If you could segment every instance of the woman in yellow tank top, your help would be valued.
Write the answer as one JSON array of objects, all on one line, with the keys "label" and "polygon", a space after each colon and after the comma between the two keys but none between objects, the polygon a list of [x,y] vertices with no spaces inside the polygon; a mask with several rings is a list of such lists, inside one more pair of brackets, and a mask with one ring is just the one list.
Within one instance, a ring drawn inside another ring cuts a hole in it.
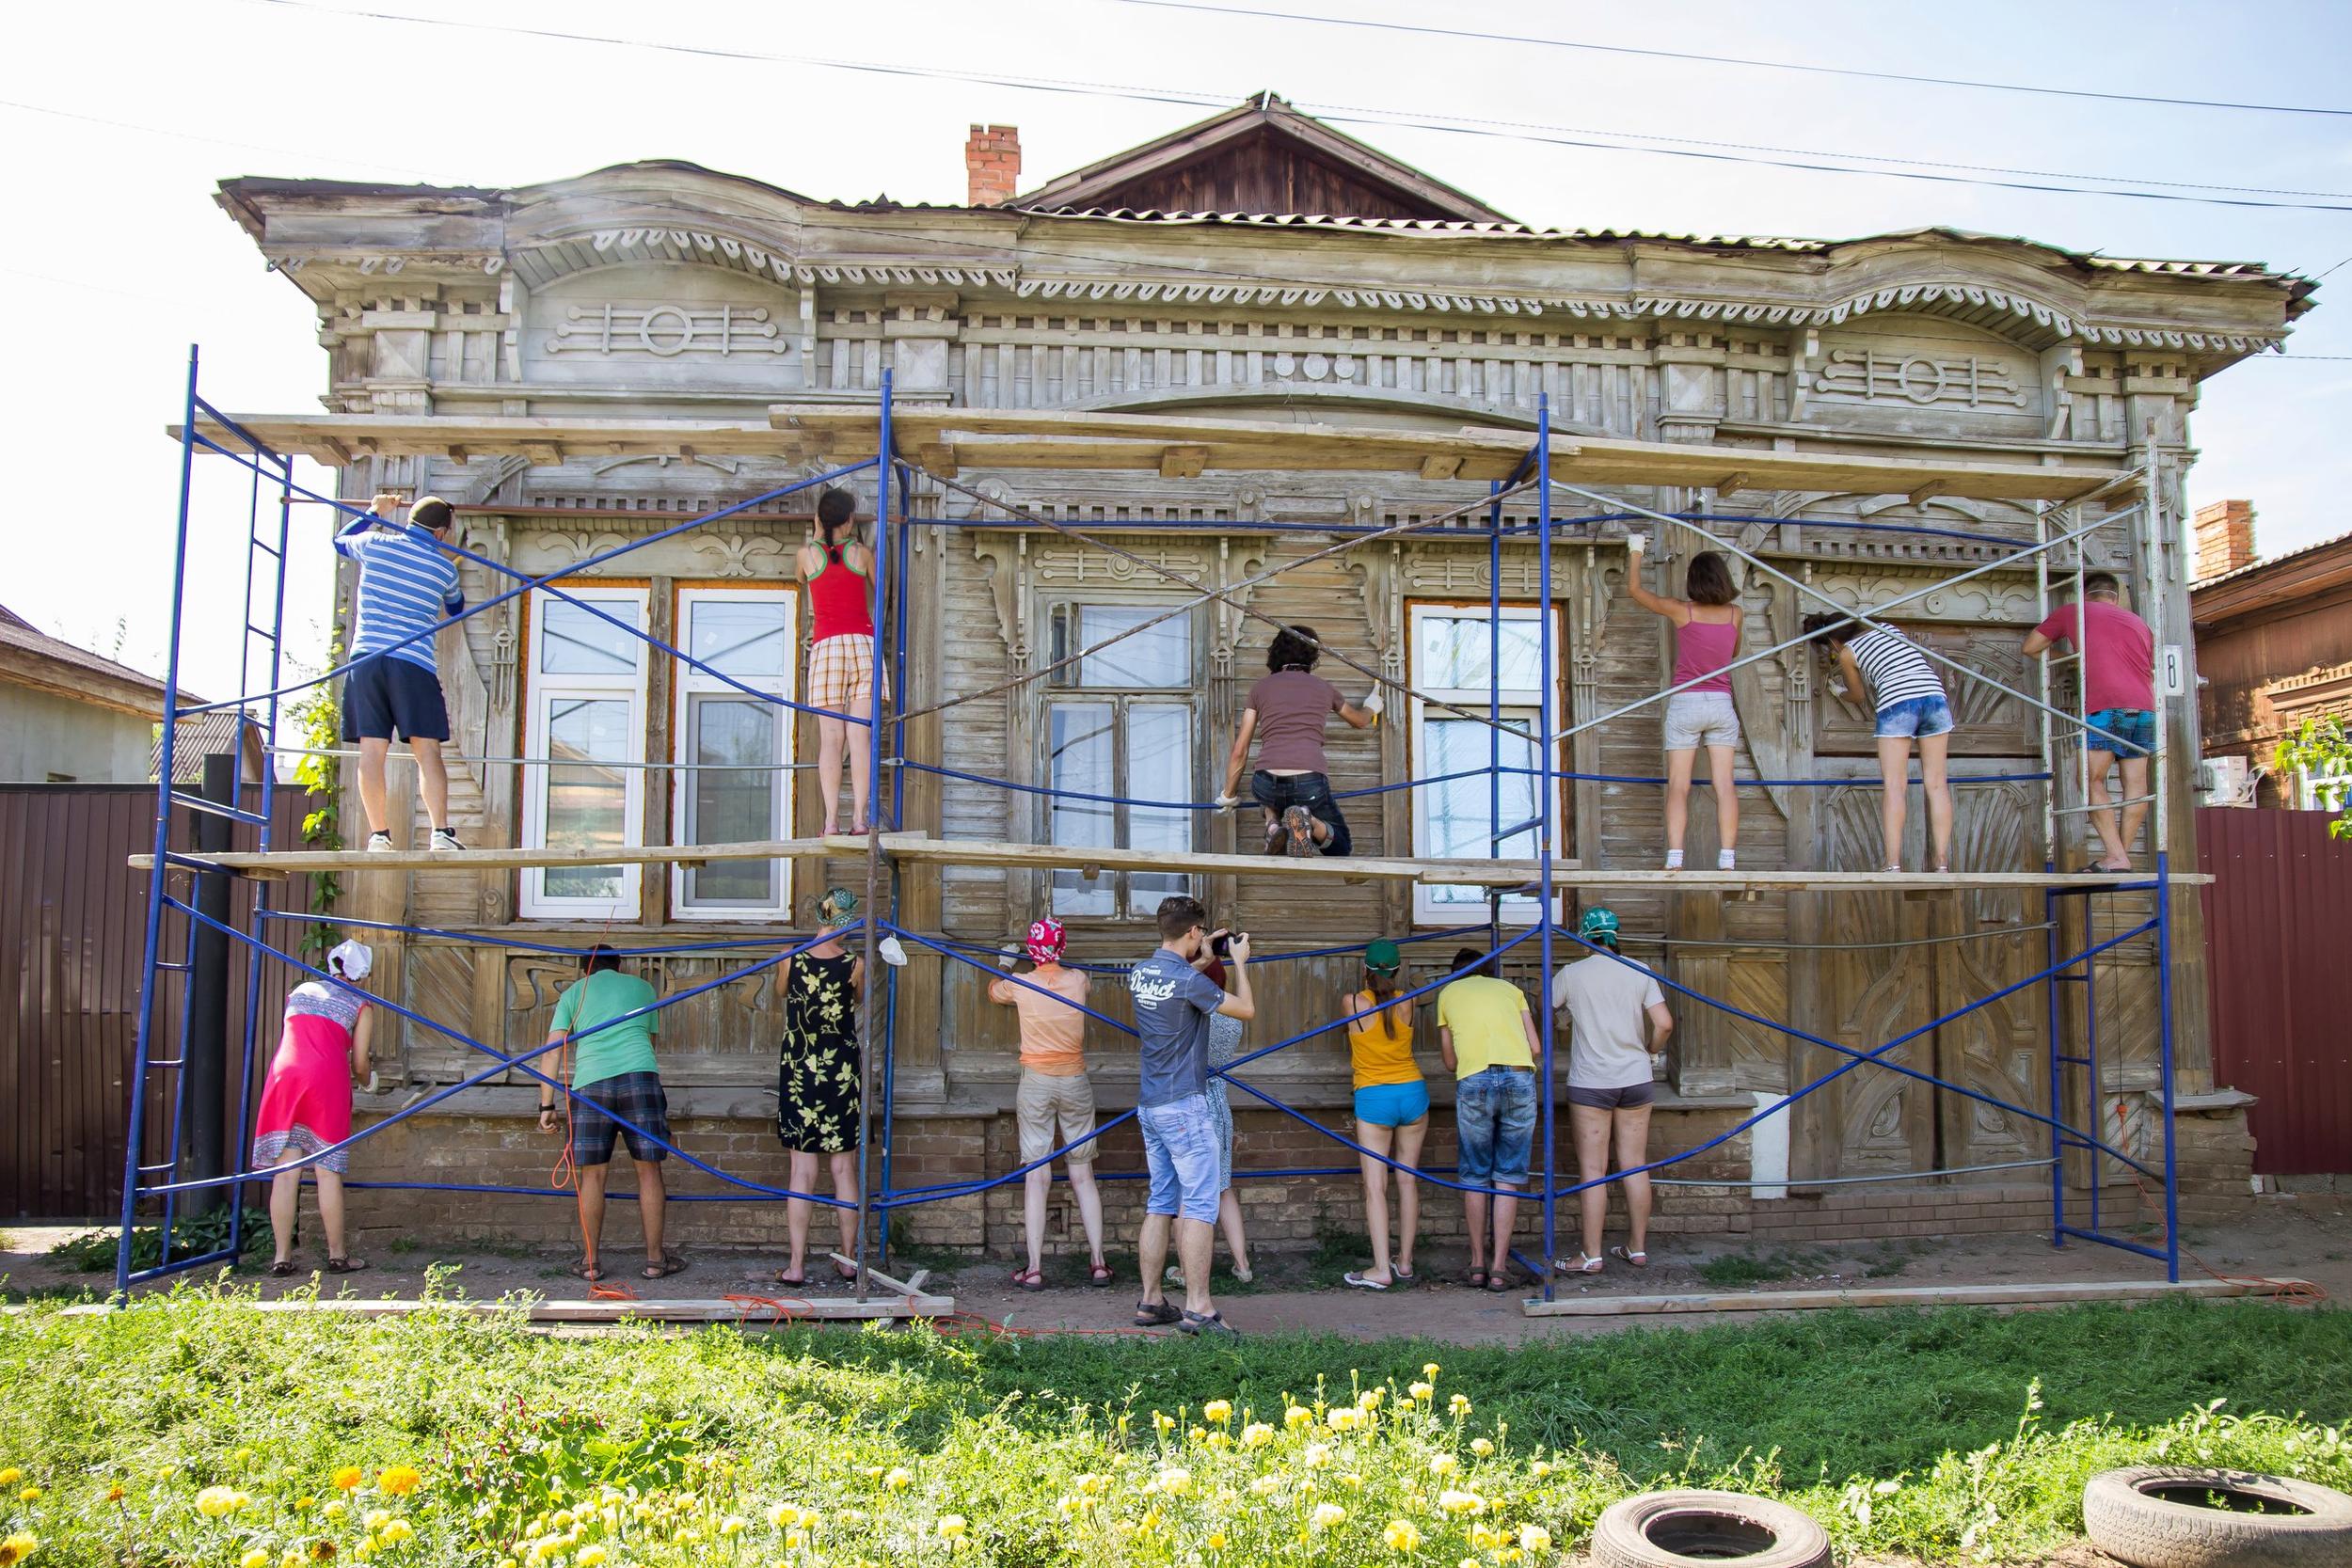
[{"label": "woman in yellow tank top", "polygon": [[[1409,1168],[1417,1165],[1428,1126],[1429,1096],[1413,1053],[1413,1003],[1392,1001],[1403,989],[1401,955],[1393,942],[1374,942],[1365,952],[1365,985],[1346,997],[1345,1015],[1369,1014],[1346,1026],[1354,1085],[1355,1140],[1371,1153],[1359,1155],[1367,1222],[1374,1258],[1372,1268],[1343,1276],[1349,1287],[1382,1291],[1415,1280],[1412,1260],[1418,1219],[1418,1184]],[[1375,1155],[1391,1156],[1403,1168],[1394,1169],[1398,1234],[1392,1260],[1390,1238],[1388,1189],[1391,1167]]]}]

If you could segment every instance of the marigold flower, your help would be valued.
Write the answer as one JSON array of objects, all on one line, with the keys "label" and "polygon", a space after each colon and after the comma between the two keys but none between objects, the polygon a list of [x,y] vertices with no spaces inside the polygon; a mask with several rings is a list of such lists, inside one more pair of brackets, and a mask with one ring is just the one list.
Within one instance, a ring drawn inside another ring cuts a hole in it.
[{"label": "marigold flower", "polygon": [[369,1512],[363,1516],[362,1525],[372,1532],[379,1530],[389,1522],[391,1515],[386,1510],[376,1509]]},{"label": "marigold flower", "polygon": [[1212,1531],[1206,1538],[1204,1544],[1209,1550],[1216,1551],[1222,1550],[1228,1543],[1228,1538],[1223,1531]]},{"label": "marigold flower", "polygon": [[357,1465],[346,1465],[335,1469],[330,1478],[331,1484],[341,1491],[349,1492],[360,1485],[364,1478],[363,1471]]},{"label": "marigold flower", "polygon": [[783,1528],[799,1524],[799,1511],[789,1504],[778,1503],[769,1510],[767,1517],[772,1527]]},{"label": "marigold flower", "polygon": [[731,1538],[740,1534],[747,1528],[747,1522],[739,1516],[729,1515],[722,1520],[718,1528],[718,1533],[721,1538]]},{"label": "marigold flower", "polygon": [[968,1532],[967,1521],[961,1514],[944,1514],[936,1522],[937,1533],[943,1538],[952,1541],[963,1538]]},{"label": "marigold flower", "polygon": [[302,1568],[304,1558],[299,1549],[289,1547],[281,1556],[278,1561],[278,1568]]},{"label": "marigold flower", "polygon": [[1535,1460],[1529,1466],[1530,1474],[1536,1479],[1542,1479],[1549,1475],[1554,1467],[1549,1461]]},{"label": "marigold flower", "polygon": [[1248,1490],[1254,1496],[1263,1497],[1271,1495],[1279,1489],[1282,1483],[1280,1478],[1276,1476],[1260,1476],[1250,1480]]},{"label": "marigold flower", "polygon": [[1208,1433],[1203,1440],[1204,1446],[1214,1450],[1232,1447],[1232,1437],[1229,1433],[1222,1431]]},{"label": "marigold flower", "polygon": [[1385,1528],[1383,1537],[1386,1544],[1394,1551],[1409,1553],[1417,1550],[1422,1542],[1422,1532],[1408,1520],[1398,1518],[1391,1521]]},{"label": "marigold flower", "polygon": [[1286,1409],[1284,1418],[1286,1427],[1295,1430],[1311,1422],[1314,1418],[1312,1411],[1305,1407],[1294,1404]]},{"label": "marigold flower", "polygon": [[199,1513],[207,1518],[219,1518],[234,1512],[237,1506],[237,1494],[231,1489],[221,1485],[201,1489],[195,1499],[195,1505]]},{"label": "marigold flower", "polygon": [[1425,1364],[1422,1370],[1424,1378],[1434,1381],[1438,1376],[1440,1370],[1439,1364],[1433,1361]]},{"label": "marigold flower", "polygon": [[1106,1478],[1097,1473],[1085,1473],[1076,1478],[1075,1484],[1080,1493],[1091,1497],[1100,1495],[1106,1489],[1108,1482]]},{"label": "marigold flower", "polygon": [[1526,1524],[1521,1526],[1518,1533],[1518,1545],[1524,1552],[1534,1553],[1549,1551],[1552,1545],[1552,1536],[1547,1528],[1534,1524]]},{"label": "marigold flower", "polygon": [[1485,1499],[1477,1494],[1462,1490],[1449,1488],[1440,1493],[1438,1505],[1445,1513],[1460,1514],[1475,1514],[1483,1513],[1486,1506]]},{"label": "marigold flower", "polygon": [[1380,1386],[1372,1386],[1360,1391],[1356,1402],[1359,1408],[1367,1412],[1376,1410],[1384,1402],[1387,1389]]},{"label": "marigold flower", "polygon": [[1501,1530],[1491,1529],[1483,1525],[1473,1526],[1470,1533],[1470,1539],[1473,1547],[1482,1550],[1492,1550],[1502,1545],[1507,1538]]},{"label": "marigold flower", "polygon": [[1473,1439],[1470,1445],[1471,1451],[1480,1458],[1491,1455],[1495,1450],[1495,1444],[1489,1439],[1482,1436]]},{"label": "marigold flower", "polygon": [[308,1553],[314,1561],[324,1561],[329,1560],[335,1555],[336,1545],[331,1539],[320,1538],[313,1541]]},{"label": "marigold flower", "polygon": [[417,1469],[405,1464],[396,1464],[384,1469],[378,1474],[377,1482],[379,1490],[396,1497],[405,1497],[413,1493],[421,1482],[422,1477]]},{"label": "marigold flower", "polygon": [[255,1547],[246,1551],[239,1560],[239,1568],[269,1568],[271,1559],[265,1549]]},{"label": "marigold flower", "polygon": [[380,1535],[387,1544],[397,1544],[414,1538],[414,1528],[405,1519],[393,1518],[381,1527]]},{"label": "marigold flower", "polygon": [[1449,1408],[1452,1414],[1457,1417],[1468,1416],[1472,1408],[1471,1402],[1467,1396],[1457,1393],[1453,1395],[1449,1402]]},{"label": "marigold flower", "polygon": [[18,1495],[19,1500],[27,1504],[39,1501],[43,1496],[43,1489],[37,1485],[29,1485],[23,1488]]},{"label": "marigold flower", "polygon": [[896,1492],[905,1491],[911,1485],[913,1479],[911,1472],[903,1467],[894,1467],[883,1476],[882,1483],[885,1490]]},{"label": "marigold flower", "polygon": [[9,1568],[31,1554],[40,1544],[38,1538],[29,1532],[17,1531],[0,1541],[0,1568]]},{"label": "marigold flower", "polygon": [[1220,1399],[1208,1402],[1202,1408],[1202,1418],[1212,1423],[1222,1424],[1231,1419],[1232,1407],[1230,1402]]},{"label": "marigold flower", "polygon": [[1458,1469],[1458,1458],[1450,1452],[1432,1453],[1427,1462],[1427,1468],[1431,1473],[1441,1477],[1453,1474]]},{"label": "marigold flower", "polygon": [[1275,1435],[1274,1428],[1268,1423],[1253,1422],[1245,1427],[1241,1435],[1242,1446],[1247,1449],[1261,1448],[1272,1442]]},{"label": "marigold flower", "polygon": [[331,1500],[322,1507],[321,1512],[323,1517],[331,1521],[340,1521],[344,1517],[347,1512],[346,1504],[339,1500]]},{"label": "marigold flower", "polygon": [[1165,1433],[1176,1425],[1175,1418],[1155,1410],[1152,1414],[1152,1422],[1155,1432]]},{"label": "marigold flower", "polygon": [[1302,1457],[1303,1464],[1310,1469],[1320,1468],[1329,1464],[1332,1456],[1330,1446],[1320,1443],[1310,1443],[1305,1449]]},{"label": "marigold flower", "polygon": [[1434,1385],[1425,1381],[1419,1381],[1409,1385],[1408,1393],[1414,1401],[1425,1402],[1431,1400],[1435,1394]]},{"label": "marigold flower", "polygon": [[1335,1432],[1351,1432],[1359,1429],[1364,1423],[1365,1411],[1354,1406],[1335,1406],[1327,1413],[1327,1424]]},{"label": "marigold flower", "polygon": [[1204,1444],[1209,1434],[1204,1427],[1195,1426],[1188,1430],[1187,1436],[1188,1441],[1195,1444]]},{"label": "marigold flower", "polygon": [[239,1465],[249,1464],[255,1458],[255,1450],[249,1447],[243,1447],[233,1452],[231,1462]]},{"label": "marigold flower", "polygon": [[1311,1528],[1317,1530],[1328,1529],[1342,1523],[1346,1517],[1346,1511],[1337,1504],[1327,1502],[1316,1506],[1310,1515]]},{"label": "marigold flower", "polygon": [[0,1486],[15,1484],[23,1479],[23,1472],[20,1467],[11,1465],[0,1468]]},{"label": "marigold flower", "polygon": [[126,1495],[126,1489],[121,1483],[118,1482],[110,1485],[107,1495],[106,1500],[110,1502],[120,1502]]},{"label": "marigold flower", "polygon": [[1163,1467],[1153,1476],[1152,1485],[1159,1491],[1173,1496],[1181,1496],[1189,1490],[1192,1479],[1189,1471],[1182,1467]]},{"label": "marigold flower", "polygon": [[590,1544],[580,1548],[574,1560],[579,1568],[598,1568],[607,1560],[608,1553],[602,1545]]}]

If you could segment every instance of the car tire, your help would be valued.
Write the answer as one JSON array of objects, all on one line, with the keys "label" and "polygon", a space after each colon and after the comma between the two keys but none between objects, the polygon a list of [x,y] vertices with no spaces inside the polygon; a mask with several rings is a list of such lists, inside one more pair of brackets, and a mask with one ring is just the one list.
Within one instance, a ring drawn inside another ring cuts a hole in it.
[{"label": "car tire", "polygon": [[[2309,1481],[2223,1468],[2149,1465],[2101,1472],[2085,1484],[2085,1531],[2095,1546],[2131,1568],[2308,1568],[2352,1563],[2352,1496]],[[2298,1511],[2264,1513],[2249,1508],[2213,1507],[2193,1498],[2211,1492]]]},{"label": "car tire", "polygon": [[1688,1489],[1646,1494],[1619,1502],[1604,1512],[1596,1526],[1589,1554],[1597,1568],[1707,1568],[1730,1563],[1744,1568],[1828,1568],[1833,1560],[1827,1532],[1808,1515],[1782,1502],[1731,1492]]}]

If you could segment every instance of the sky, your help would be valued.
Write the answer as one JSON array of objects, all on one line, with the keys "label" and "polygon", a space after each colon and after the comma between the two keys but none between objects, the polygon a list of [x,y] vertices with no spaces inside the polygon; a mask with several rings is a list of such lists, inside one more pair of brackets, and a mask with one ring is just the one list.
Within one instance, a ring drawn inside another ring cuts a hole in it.
[{"label": "sky", "polygon": [[[43,628],[161,675],[168,645],[179,451],[162,433],[179,416],[190,343],[200,344],[207,400],[229,411],[315,412],[327,372],[311,307],[212,201],[216,182],[241,174],[510,186],[639,159],[678,157],[821,198],[961,201],[966,127],[983,121],[1020,127],[1026,187],[1269,88],[1524,221],[1548,226],[1838,238],[1934,224],[2122,256],[2256,261],[2313,277],[2352,259],[2352,7],[2332,4],[1886,3],[1509,4],[1507,0],[1213,0],[1245,15],[1104,0],[868,0],[858,6],[565,0],[130,0],[23,10],[0,65],[0,123],[18,192],[0,226],[0,281],[18,301],[0,406],[14,528],[0,601]],[[2265,555],[2343,532],[2344,420],[2352,414],[2352,313],[2346,264],[2279,356],[2255,358],[2204,384],[2189,499],[2251,499]],[[247,483],[221,459],[199,458],[181,683],[215,700],[238,691]],[[1336,25],[1312,15],[2039,87],[2332,109],[2334,114],[2260,112],[1931,85]],[[331,522],[325,508],[296,510],[286,644],[298,664],[323,656]],[[1909,170],[1935,181],[1659,154],[1669,136],[1685,151]],[[1403,117],[1611,145],[1572,145],[1357,121]],[[2091,195],[2093,185],[2286,204],[2264,207]],[[500,33],[500,27],[601,35],[665,50]],[[2072,184],[2064,193],[2001,188],[1966,180]]]}]

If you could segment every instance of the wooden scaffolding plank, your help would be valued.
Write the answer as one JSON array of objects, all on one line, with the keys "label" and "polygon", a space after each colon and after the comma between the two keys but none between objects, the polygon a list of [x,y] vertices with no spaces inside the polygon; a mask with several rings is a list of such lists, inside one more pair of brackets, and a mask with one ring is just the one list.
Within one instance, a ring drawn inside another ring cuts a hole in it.
[{"label": "wooden scaffolding plank", "polygon": [[[737,1300],[724,1298],[568,1299],[525,1297],[516,1302],[292,1297],[249,1303],[252,1309],[263,1313],[317,1313],[363,1318],[395,1317],[426,1311],[490,1316],[511,1311],[518,1305],[532,1323],[587,1324],[646,1321],[757,1325],[804,1321],[864,1321],[943,1317],[957,1310],[953,1296],[918,1293],[872,1294],[863,1303],[848,1297],[791,1295],[787,1287]],[[103,1303],[66,1308],[65,1315],[97,1315],[119,1310]]]},{"label": "wooden scaffolding plank", "polygon": [[1530,1297],[1521,1304],[1528,1317],[1580,1317],[1978,1305],[1991,1306],[2071,1305],[2088,1302],[2153,1299],[2170,1296],[2226,1297],[2294,1295],[2312,1289],[2306,1281],[2289,1277],[2163,1281],[2104,1281],[1709,1293],[1629,1296],[1583,1295],[1547,1302]]},{"label": "wooden scaffolding plank", "polygon": [[[375,853],[363,850],[298,850],[268,852],[227,852],[199,857],[205,864],[258,875],[287,875],[318,871],[522,869],[528,867],[658,864],[768,860],[819,854],[844,842],[853,843],[858,853],[865,849],[865,840],[805,838],[700,846],[652,846],[587,850],[554,848],[470,848],[457,851],[401,850]],[[142,854],[129,859],[133,868],[151,869],[153,856]]]},{"label": "wooden scaffolding plank", "polygon": [[[395,456],[449,455],[458,448],[472,455],[523,455],[542,464],[559,462],[568,455],[595,457],[661,455],[771,456],[803,459],[815,453],[808,438],[756,421],[526,416],[234,415],[230,417],[256,438],[281,453],[305,455],[330,466],[348,464],[357,455]],[[241,454],[247,451],[245,442],[213,416],[199,414],[196,429],[202,435]],[[182,439],[182,426],[167,427],[172,440]]]}]

